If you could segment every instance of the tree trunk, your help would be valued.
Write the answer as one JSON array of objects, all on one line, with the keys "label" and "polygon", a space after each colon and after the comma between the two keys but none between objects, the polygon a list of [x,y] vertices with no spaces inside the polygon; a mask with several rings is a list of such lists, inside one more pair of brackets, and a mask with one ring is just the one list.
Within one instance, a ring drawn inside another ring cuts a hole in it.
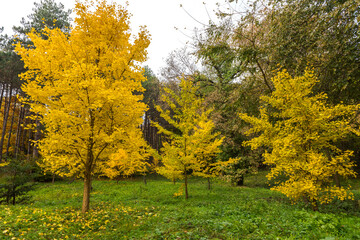
[{"label": "tree trunk", "polygon": [[185,181],[184,185],[185,189],[185,199],[188,199],[188,185],[187,187],[188,183],[188,178],[186,170],[186,167],[185,169],[185,179],[184,177]]},{"label": "tree trunk", "polygon": [[88,140],[88,144],[86,160],[84,165],[85,169],[84,176],[84,189],[83,196],[82,213],[85,213],[89,211],[90,198],[91,184],[91,176],[93,168],[95,165],[96,158],[95,160],[93,153],[94,137],[94,129],[95,119],[93,115],[93,110],[89,110],[90,120],[90,134]]},{"label": "tree trunk", "polygon": [[239,178],[236,183],[236,186],[243,186],[244,184],[244,177],[243,176]]},{"label": "tree trunk", "polygon": [[22,118],[24,112],[24,108],[22,107],[21,106],[19,113],[19,115],[17,125],[16,136],[14,148],[14,155],[17,160],[18,154],[18,153],[20,145],[21,128]]},{"label": "tree trunk", "polygon": [[37,141],[39,140],[40,136],[40,132],[39,128],[40,124],[39,119],[39,115],[37,115],[35,124],[36,126],[34,137],[33,154],[33,158],[36,159],[39,157],[38,149],[37,144],[38,146]]},{"label": "tree trunk", "polygon": [[[27,156],[27,160],[30,160],[31,146],[32,145],[31,142],[32,133],[32,129],[30,129],[32,128],[28,129],[28,136],[29,134],[28,141]],[[32,123],[30,119],[30,124]]]},{"label": "tree trunk", "polygon": [[211,190],[211,182],[209,176],[207,179],[207,186],[208,190]]},{"label": "tree trunk", "polygon": [[0,110],[1,110],[3,98],[4,94],[5,84],[2,84],[2,87],[0,99]]},{"label": "tree trunk", "polygon": [[83,200],[82,209],[82,213],[85,213],[89,211],[90,198],[91,182],[91,173],[85,173],[84,184]]},{"label": "tree trunk", "polygon": [[6,131],[7,123],[9,115],[11,103],[11,96],[12,88],[11,84],[9,90],[8,95],[8,100],[7,102],[5,98],[4,113],[3,121],[2,132],[0,142],[0,162],[2,161],[3,149],[4,142]]},{"label": "tree trunk", "polygon": [[15,97],[13,109],[13,112],[10,125],[10,129],[8,135],[8,139],[6,151],[6,157],[10,156],[9,155],[9,151],[11,139],[13,124],[14,122],[16,109],[17,97]]},{"label": "tree trunk", "polygon": [[339,174],[337,173],[335,173],[334,176],[334,180],[337,187],[340,188],[341,187],[340,178]]},{"label": "tree trunk", "polygon": [[23,120],[23,124],[21,136],[22,137],[20,147],[20,152],[21,150],[24,154],[25,156],[26,150],[26,132],[27,132],[25,128],[26,127],[28,123],[28,119],[27,117],[29,114],[29,109],[25,109],[24,112]]}]

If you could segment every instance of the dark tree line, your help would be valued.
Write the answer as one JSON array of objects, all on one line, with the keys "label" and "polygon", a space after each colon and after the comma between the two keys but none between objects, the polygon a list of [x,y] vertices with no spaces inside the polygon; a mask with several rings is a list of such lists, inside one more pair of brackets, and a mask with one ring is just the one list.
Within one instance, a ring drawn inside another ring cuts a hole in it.
[{"label": "dark tree line", "polygon": [[[152,148],[159,150],[166,139],[158,133],[156,128],[150,123],[154,121],[167,125],[160,117],[154,106],[163,104],[159,98],[161,89],[165,86],[176,91],[178,87],[177,77],[184,75],[192,78],[200,84],[199,95],[205,98],[205,104],[214,110],[211,117],[216,125],[216,129],[226,138],[221,146],[222,152],[218,157],[223,160],[240,157],[242,159],[226,172],[235,176],[234,182],[242,182],[245,174],[252,171],[262,164],[262,154],[265,149],[253,151],[248,147],[244,147],[242,143],[250,138],[243,133],[249,126],[238,117],[238,113],[243,112],[257,117],[262,106],[259,97],[270,93],[274,90],[271,79],[278,69],[285,68],[293,76],[301,75],[306,67],[313,67],[319,81],[315,88],[316,93],[325,92],[328,96],[328,104],[332,105],[341,102],[348,104],[360,104],[359,88],[360,84],[360,37],[359,23],[360,3],[352,0],[282,0],[266,1],[260,0],[250,1],[247,9],[240,8],[244,4],[233,0],[229,11],[218,10],[218,22],[210,22],[205,27],[194,32],[191,48],[185,48],[172,52],[166,62],[159,80],[150,69],[146,67],[144,75],[148,79],[142,84],[145,89],[143,101],[149,106],[144,116],[144,122],[141,127],[144,137]],[[0,69],[0,126],[1,130],[0,147],[0,162],[9,157],[25,156],[26,160],[39,155],[33,141],[41,138],[40,127],[36,114],[25,105],[20,104],[19,98],[23,95],[18,75],[24,68],[18,56],[14,54],[11,44],[14,38],[1,34]],[[20,26],[13,28],[22,44],[32,47],[25,34],[33,28],[38,32],[45,26],[52,28],[57,27],[69,33],[70,20],[70,10],[65,10],[63,5],[51,0],[43,0],[34,6],[33,13],[22,19]],[[360,139],[354,135],[350,135],[337,144],[340,148],[355,150],[355,161],[360,162]],[[356,117],[352,124],[359,126]]]},{"label": "dark tree line", "polygon": [[33,30],[40,31],[46,26],[50,28],[59,28],[66,32],[69,32],[71,10],[65,10],[63,5],[52,0],[43,0],[38,3],[34,3],[33,13],[27,16],[27,18],[22,18],[20,26],[13,26],[14,36],[1,35],[0,40],[0,121],[1,125],[0,152],[0,162],[5,161],[6,158],[17,158],[21,156],[29,160],[31,158],[38,158],[39,154],[35,142],[41,138],[39,120],[36,114],[31,111],[28,106],[20,103],[20,99],[23,95],[21,88],[22,83],[18,75],[25,71],[24,66],[19,56],[15,53],[12,45],[15,41],[19,41],[26,46],[31,47],[32,43],[28,39],[26,34]]},{"label": "dark tree line", "polygon": [[[265,107],[259,100],[261,95],[269,95],[274,89],[271,79],[278,70],[285,69],[293,76],[301,76],[307,67],[312,68],[319,80],[314,93],[324,92],[328,95],[327,104],[332,105],[342,102],[348,104],[358,104],[360,100],[359,90],[360,84],[360,37],[359,21],[360,5],[358,1],[348,0],[339,1],[335,0],[285,0],[265,1],[261,0],[249,1],[246,9],[243,8],[245,1],[228,1],[231,6],[228,10],[218,10],[218,22],[211,22],[202,29],[197,29],[192,40],[192,48],[185,52],[181,50],[176,53],[171,54],[163,71],[163,77],[169,82],[173,82],[174,76],[180,72],[187,72],[201,84],[200,94],[204,96],[209,107],[214,108],[212,118],[217,128],[225,138],[222,147],[221,159],[226,160],[230,157],[241,157],[242,160],[235,164],[233,169],[228,170],[229,174],[242,181],[245,174],[262,165],[262,154],[265,149],[260,149],[255,152],[248,147],[243,146],[243,142],[250,139],[244,133],[250,126],[238,117],[238,113],[246,113],[258,117],[260,107]],[[360,138],[354,134],[349,134],[346,138],[336,143],[340,148],[354,150],[355,154],[354,161],[360,164]],[[360,125],[355,117],[353,122],[354,128]]]}]

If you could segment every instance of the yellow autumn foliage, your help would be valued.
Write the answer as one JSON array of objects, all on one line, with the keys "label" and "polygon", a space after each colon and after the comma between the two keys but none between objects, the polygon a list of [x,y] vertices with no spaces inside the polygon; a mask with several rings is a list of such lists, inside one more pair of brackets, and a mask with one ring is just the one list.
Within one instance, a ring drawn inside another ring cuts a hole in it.
[{"label": "yellow autumn foliage", "polygon": [[308,69],[302,76],[292,78],[285,70],[281,71],[272,79],[275,89],[270,96],[262,96],[261,98],[266,105],[272,107],[262,107],[259,118],[254,117],[241,113],[240,117],[245,121],[251,124],[252,128],[246,134],[257,134],[258,136],[245,143],[253,149],[266,145],[270,150],[264,154],[264,163],[272,167],[271,172],[267,175],[268,179],[276,179],[281,175],[287,179],[283,182],[277,181],[278,185],[272,188],[283,193],[295,202],[305,198],[314,205],[331,202],[335,197],[341,200],[352,198],[352,194],[345,187],[338,186],[333,182],[334,176],[351,177],[355,176],[354,164],[350,159],[353,151],[342,151],[334,144],[348,134],[355,131],[350,126],[349,121],[359,107],[358,105],[342,105],[330,106],[326,104],[326,93],[313,94],[312,90],[317,82],[313,72]]},{"label": "yellow autumn foliage", "polygon": [[43,160],[40,164],[44,169],[63,176],[77,176],[84,177],[85,181],[90,180],[92,174],[101,174],[111,177],[123,173],[127,175],[139,167],[142,172],[144,167],[140,162],[144,160],[141,149],[146,145],[141,136],[141,132],[138,126],[142,123],[142,116],[147,107],[141,102],[143,89],[140,83],[144,80],[143,70],[140,64],[146,60],[147,53],[146,49],[151,41],[146,29],[142,27],[137,36],[132,35],[130,31],[129,13],[126,8],[113,3],[109,4],[104,0],[77,2],[75,8],[76,17],[74,25],[67,34],[58,29],[45,28],[40,32],[33,31],[28,35],[35,47],[26,48],[17,43],[16,51],[21,57],[27,69],[20,77],[25,83],[22,89],[28,97],[23,101],[31,106],[31,110],[41,116],[41,122],[45,129],[45,136],[39,143],[39,148]]},{"label": "yellow autumn foliage", "polygon": [[198,87],[194,85],[192,79],[183,77],[180,83],[180,94],[178,95],[170,89],[165,88],[165,94],[162,95],[162,99],[170,107],[173,114],[168,110],[162,109],[159,105],[157,108],[163,118],[177,130],[171,131],[166,129],[157,123],[153,124],[158,128],[160,133],[163,133],[167,136],[168,142],[164,142],[161,152],[162,154],[161,159],[162,165],[156,169],[158,173],[172,180],[185,178],[185,192],[187,196],[187,177],[189,174],[207,177],[212,176],[215,170],[215,157],[220,151],[219,147],[224,139],[219,137],[219,133],[214,132],[214,123],[208,118],[212,110],[205,110],[203,104],[203,99],[197,96]]}]

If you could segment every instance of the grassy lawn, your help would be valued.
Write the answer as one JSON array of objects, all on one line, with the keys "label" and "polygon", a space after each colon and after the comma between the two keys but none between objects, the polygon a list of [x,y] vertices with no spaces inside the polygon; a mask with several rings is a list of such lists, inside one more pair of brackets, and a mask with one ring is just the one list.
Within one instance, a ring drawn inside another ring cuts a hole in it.
[{"label": "grassy lawn", "polygon": [[206,181],[201,179],[191,179],[189,184],[190,198],[186,201],[182,196],[176,197],[172,195],[180,189],[181,183],[174,184],[160,177],[152,177],[146,185],[139,179],[115,182],[107,180],[93,182],[93,189],[91,197],[91,210],[87,215],[80,214],[83,185],[82,181],[68,182],[40,183],[33,193],[33,201],[30,205],[0,206],[0,239],[328,239],[360,239],[360,216],[358,203],[360,195],[358,190],[354,190],[356,200],[339,203],[321,207],[320,212],[314,212],[304,204],[293,205],[282,195],[267,189],[264,172],[246,179],[246,187],[231,187],[227,183],[219,182],[214,182],[212,190],[207,190]]}]

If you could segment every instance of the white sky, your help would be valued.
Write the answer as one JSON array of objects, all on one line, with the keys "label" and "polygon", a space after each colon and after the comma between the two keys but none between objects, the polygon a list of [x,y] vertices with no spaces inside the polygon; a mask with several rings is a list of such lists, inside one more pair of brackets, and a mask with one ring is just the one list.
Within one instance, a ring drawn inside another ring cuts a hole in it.
[{"label": "white sky", "polygon": [[[192,18],[194,18],[200,22],[207,24],[210,16],[212,20],[217,20],[213,11],[217,8],[215,3],[219,2],[224,6],[226,6],[225,0],[206,0],[206,8],[204,5],[204,0],[128,0],[129,4],[129,12],[133,15],[131,19],[132,27],[135,33],[139,25],[146,25],[152,37],[151,43],[148,49],[149,55],[149,60],[145,63],[153,70],[155,74],[159,74],[160,70],[165,64],[165,60],[171,51],[183,47],[189,39],[183,34],[192,35],[192,30],[196,27],[200,28],[203,26]],[[4,27],[4,33],[12,34],[12,26],[19,26],[22,17],[26,17],[33,12],[34,1],[39,2],[41,0],[0,0],[0,26]],[[65,9],[72,9],[75,4],[75,0],[55,0],[64,4]],[[107,0],[110,2],[116,2],[124,6],[126,0]],[[176,30],[175,26],[182,31]],[[183,8],[179,7],[181,3]]]}]

